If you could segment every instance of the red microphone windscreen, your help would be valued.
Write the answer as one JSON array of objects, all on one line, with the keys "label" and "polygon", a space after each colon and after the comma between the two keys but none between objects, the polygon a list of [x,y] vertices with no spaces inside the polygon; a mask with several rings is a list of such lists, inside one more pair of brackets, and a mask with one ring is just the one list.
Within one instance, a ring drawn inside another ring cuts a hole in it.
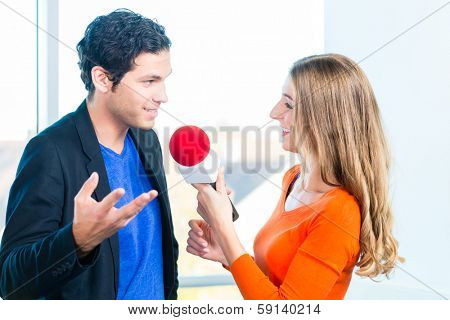
[{"label": "red microphone windscreen", "polygon": [[175,131],[170,140],[169,147],[171,155],[178,164],[188,167],[196,165],[205,159],[210,150],[210,142],[208,137],[203,130],[195,126],[184,126]]}]

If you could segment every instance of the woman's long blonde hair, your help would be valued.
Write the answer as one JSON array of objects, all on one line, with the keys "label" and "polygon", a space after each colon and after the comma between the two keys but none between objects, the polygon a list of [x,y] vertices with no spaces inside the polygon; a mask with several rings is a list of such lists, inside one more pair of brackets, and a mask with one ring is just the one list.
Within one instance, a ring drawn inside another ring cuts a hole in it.
[{"label": "woman's long blonde hair", "polygon": [[359,203],[361,215],[360,252],[357,275],[373,278],[381,274],[388,276],[394,267],[397,260],[404,261],[398,254],[398,244],[392,233],[393,217],[388,191],[388,176],[390,165],[390,155],[381,122],[379,109],[372,89],[367,78],[359,66],[347,57],[336,54],[323,54],[304,58],[296,62],[289,72],[296,91],[296,97],[292,133],[294,146],[306,166],[308,154],[314,154],[317,158],[323,181],[330,185],[334,185],[330,178],[334,176],[338,184],[352,194]]}]

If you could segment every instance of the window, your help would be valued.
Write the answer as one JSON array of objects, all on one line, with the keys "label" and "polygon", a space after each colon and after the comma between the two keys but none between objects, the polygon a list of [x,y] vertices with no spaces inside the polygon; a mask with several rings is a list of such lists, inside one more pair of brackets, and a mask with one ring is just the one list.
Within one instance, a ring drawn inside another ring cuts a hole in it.
[{"label": "window", "polygon": [[9,32],[2,32],[2,49],[0,53],[2,64],[2,76],[0,80],[0,85],[2,96],[2,105],[0,121],[0,237],[3,232],[7,202],[10,188],[15,176],[17,165],[27,140],[36,133],[37,125],[37,54],[36,3],[32,1],[21,2],[13,1],[3,1],[0,6],[0,19],[3,29]]},{"label": "window", "polygon": [[[281,176],[294,159],[282,151],[279,141],[281,133],[276,122],[270,122],[269,112],[281,94],[281,88],[290,66],[296,60],[306,55],[323,51],[323,1],[291,1],[289,7],[251,1],[202,2],[198,1],[121,1],[95,2],[84,0],[77,2],[49,0],[39,2],[39,8],[46,13],[46,26],[58,40],[54,42],[50,39],[46,46],[39,46],[39,53],[44,59],[39,90],[45,101],[39,104],[39,109],[46,117],[39,116],[40,129],[77,108],[86,95],[77,64],[76,44],[81,39],[88,24],[97,16],[125,7],[153,19],[164,25],[172,44],[171,53],[173,72],[167,83],[169,102],[163,106],[155,126],[162,144],[176,234],[180,247],[179,269],[182,298],[214,297],[217,292],[227,292],[227,298],[241,298],[228,272],[218,264],[192,256],[185,251],[189,219],[197,218],[195,190],[184,182],[169,156],[168,143],[170,136],[179,126],[190,124],[202,127],[210,134],[213,149],[221,156],[222,163],[227,166],[227,184],[235,190],[234,202],[242,217],[235,224],[245,246],[250,253],[254,237],[275,205],[280,191],[264,179],[263,175],[281,183]],[[24,125],[24,131],[18,132],[18,138],[25,140],[27,130],[34,128],[36,109],[31,120],[23,121],[24,112],[17,112],[15,120],[6,122]],[[35,70],[30,66],[31,82],[24,81],[21,74],[17,81],[17,90],[23,90],[23,83],[30,84],[30,92],[36,92]],[[36,63],[33,48],[21,51],[32,64]],[[19,105],[36,106],[35,95],[20,95],[28,101]],[[36,32],[30,24],[30,39],[34,39]],[[30,16],[35,15],[34,7],[30,5]],[[14,75],[12,64],[8,74]]]}]

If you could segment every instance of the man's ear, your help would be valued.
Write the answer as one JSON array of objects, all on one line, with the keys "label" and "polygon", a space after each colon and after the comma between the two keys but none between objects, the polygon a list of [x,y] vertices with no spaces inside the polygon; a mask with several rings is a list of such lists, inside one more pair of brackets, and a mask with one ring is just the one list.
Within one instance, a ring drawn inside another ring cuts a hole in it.
[{"label": "man's ear", "polygon": [[100,66],[94,66],[91,70],[91,75],[92,81],[95,87],[95,90],[103,93],[107,93],[111,89],[113,84],[111,80],[109,80],[108,75],[108,74],[105,69]]}]

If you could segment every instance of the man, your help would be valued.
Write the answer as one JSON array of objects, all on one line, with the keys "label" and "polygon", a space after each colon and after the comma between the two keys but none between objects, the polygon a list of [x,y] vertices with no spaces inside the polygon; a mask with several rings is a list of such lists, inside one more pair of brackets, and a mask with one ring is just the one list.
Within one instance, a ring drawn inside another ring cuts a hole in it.
[{"label": "man", "polygon": [[121,9],[97,18],[87,27],[84,37],[77,46],[82,79],[88,92],[88,97],[75,112],[67,115],[32,139],[25,148],[8,201],[6,224],[0,251],[0,291],[3,299],[177,299],[177,274],[178,245],[175,239],[159,141],[152,128],[161,104],[167,102],[165,80],[171,72],[169,48],[171,44],[162,26],[133,12]]}]

